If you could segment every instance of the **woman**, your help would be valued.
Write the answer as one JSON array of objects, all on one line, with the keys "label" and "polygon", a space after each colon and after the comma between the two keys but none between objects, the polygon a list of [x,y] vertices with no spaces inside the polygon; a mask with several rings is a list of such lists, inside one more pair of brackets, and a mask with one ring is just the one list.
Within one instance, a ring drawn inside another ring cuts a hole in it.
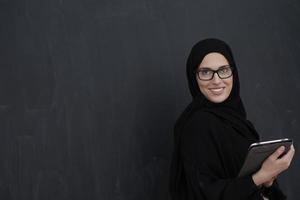
[{"label": "woman", "polygon": [[256,200],[261,199],[282,200],[287,198],[280,189],[275,177],[288,168],[294,154],[294,147],[292,146],[289,152],[280,159],[278,157],[283,153],[283,149],[279,148],[264,162],[259,171],[251,175],[237,178],[238,173],[241,168],[250,144],[259,141],[259,136],[251,122],[247,120],[245,110],[239,92],[239,83],[238,72],[230,47],[223,41],[216,39],[205,39],[194,45],[187,60],[187,74],[190,91],[193,97],[193,101],[188,106],[178,119],[175,125],[174,132],[175,142],[170,175],[170,192],[173,200]]}]

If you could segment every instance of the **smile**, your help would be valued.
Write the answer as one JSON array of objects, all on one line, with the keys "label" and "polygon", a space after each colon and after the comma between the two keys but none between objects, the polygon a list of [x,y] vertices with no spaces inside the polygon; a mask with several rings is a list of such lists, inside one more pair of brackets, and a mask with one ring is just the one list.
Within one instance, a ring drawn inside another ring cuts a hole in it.
[{"label": "smile", "polygon": [[217,88],[211,88],[209,89],[213,94],[218,95],[222,93],[225,88],[226,87],[221,87]]}]

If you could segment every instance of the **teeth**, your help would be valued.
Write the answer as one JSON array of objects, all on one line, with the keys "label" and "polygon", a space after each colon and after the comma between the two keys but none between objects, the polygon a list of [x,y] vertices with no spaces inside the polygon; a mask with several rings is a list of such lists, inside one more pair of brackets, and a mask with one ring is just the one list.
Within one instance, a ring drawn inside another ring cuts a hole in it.
[{"label": "teeth", "polygon": [[209,89],[216,92],[218,92],[222,90],[224,89],[222,88],[218,88],[214,89]]}]

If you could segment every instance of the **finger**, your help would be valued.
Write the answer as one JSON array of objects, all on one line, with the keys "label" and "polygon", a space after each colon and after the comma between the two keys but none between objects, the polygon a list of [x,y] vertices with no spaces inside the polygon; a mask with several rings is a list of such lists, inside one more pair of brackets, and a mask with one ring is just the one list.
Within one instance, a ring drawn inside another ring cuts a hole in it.
[{"label": "finger", "polygon": [[291,149],[285,154],[287,155],[285,155],[281,158],[284,162],[286,160],[287,161],[291,161],[294,155],[295,151],[293,147],[289,148]]},{"label": "finger", "polygon": [[282,146],[280,147],[272,154],[270,156],[271,159],[275,160],[284,152],[285,148],[286,147]]},{"label": "finger", "polygon": [[292,149],[295,151],[294,145],[292,143],[291,148]]},{"label": "finger", "polygon": [[294,154],[294,150],[291,148],[286,155],[285,155],[281,158],[276,160],[276,163],[277,161],[279,165],[283,167],[282,169],[287,170],[285,169],[289,168],[293,158]]}]

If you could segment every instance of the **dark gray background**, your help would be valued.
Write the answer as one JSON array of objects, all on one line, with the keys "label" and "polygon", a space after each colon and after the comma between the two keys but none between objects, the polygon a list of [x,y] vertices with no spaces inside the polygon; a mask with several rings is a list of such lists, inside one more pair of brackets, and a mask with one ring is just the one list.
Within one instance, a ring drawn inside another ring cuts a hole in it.
[{"label": "dark gray background", "polygon": [[[263,139],[290,137],[294,139],[296,152],[299,140],[300,101],[299,67],[300,45],[299,37],[300,29],[300,1],[290,0],[241,1],[237,0],[224,1],[140,0],[0,0],[0,159],[0,199],[7,200],[154,200],[169,200],[167,188],[169,168],[172,148],[172,130],[175,120],[191,99],[188,89],[185,74],[185,61],[192,45],[201,39],[208,37],[218,37],[228,42],[232,47],[240,73],[241,94],[248,112],[248,117],[255,125]],[[299,157],[297,153],[289,171],[279,177],[280,184],[291,200],[300,200],[299,183]]]}]

